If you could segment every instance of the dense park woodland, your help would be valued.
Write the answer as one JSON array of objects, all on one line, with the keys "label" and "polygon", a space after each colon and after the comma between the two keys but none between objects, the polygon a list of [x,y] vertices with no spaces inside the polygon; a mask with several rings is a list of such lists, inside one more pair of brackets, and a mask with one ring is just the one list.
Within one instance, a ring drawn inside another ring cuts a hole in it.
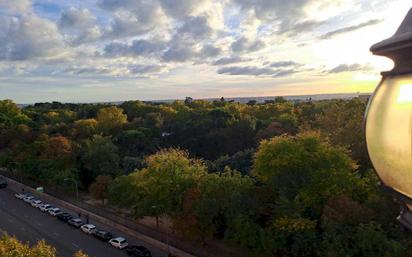
[{"label": "dense park woodland", "polygon": [[400,206],[390,196],[379,188],[377,178],[369,162],[363,143],[362,123],[366,99],[289,102],[282,98],[262,103],[251,102],[243,104],[221,100],[211,101],[187,99],[167,104],[131,101],[118,105],[102,104],[83,104],[41,103],[20,109],[10,100],[0,101],[0,165],[46,186],[63,183],[64,178],[71,177],[77,180],[82,190],[90,192],[98,199],[107,199],[110,205],[132,210],[135,218],[150,217],[171,219],[175,232],[189,239],[206,244],[211,240],[220,240],[228,246],[241,249],[255,257],[387,257],[410,256],[412,248],[412,237],[397,224],[396,219]]}]

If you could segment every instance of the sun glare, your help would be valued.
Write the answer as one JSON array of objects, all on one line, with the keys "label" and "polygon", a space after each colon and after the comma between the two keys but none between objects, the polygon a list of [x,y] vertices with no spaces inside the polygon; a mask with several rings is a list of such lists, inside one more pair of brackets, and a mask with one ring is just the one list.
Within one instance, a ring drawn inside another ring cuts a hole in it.
[{"label": "sun glare", "polygon": [[398,103],[412,103],[412,84],[405,84],[400,87],[398,98]]}]

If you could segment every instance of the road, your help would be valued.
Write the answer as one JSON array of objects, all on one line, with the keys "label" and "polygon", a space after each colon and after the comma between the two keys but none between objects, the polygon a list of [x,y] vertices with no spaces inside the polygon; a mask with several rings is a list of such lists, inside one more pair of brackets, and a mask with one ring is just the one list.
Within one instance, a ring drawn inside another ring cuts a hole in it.
[{"label": "road", "polygon": [[[128,255],[125,252],[114,248],[107,243],[98,240],[91,236],[84,233],[80,230],[72,227],[54,217],[42,212],[38,209],[25,202],[14,197],[14,192],[8,189],[0,189],[0,231],[4,231],[11,235],[16,236],[19,240],[33,244],[42,239],[57,249],[58,256],[63,257],[71,257],[80,249],[90,257],[124,257]],[[152,252],[152,257],[166,256],[168,255],[135,239],[128,238],[129,244],[144,245]],[[122,234],[112,228],[108,228],[90,220],[90,223],[94,224],[99,228],[111,232],[115,236],[121,236]],[[52,203],[53,206],[59,207]]]}]

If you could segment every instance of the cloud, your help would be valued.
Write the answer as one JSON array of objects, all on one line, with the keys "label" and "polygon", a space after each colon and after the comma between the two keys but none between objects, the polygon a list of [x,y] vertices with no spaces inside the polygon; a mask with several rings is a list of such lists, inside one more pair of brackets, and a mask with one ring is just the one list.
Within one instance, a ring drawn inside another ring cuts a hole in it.
[{"label": "cloud", "polygon": [[330,73],[341,73],[345,72],[362,71],[367,71],[372,69],[372,67],[368,64],[364,64],[364,65],[357,63],[356,63],[348,65],[349,64],[341,64],[332,69],[327,72]]},{"label": "cloud", "polygon": [[204,46],[203,47],[200,53],[200,56],[204,58],[215,57],[221,54],[222,52],[223,51],[219,48],[209,44]]},{"label": "cloud", "polygon": [[271,77],[276,78],[278,78],[283,77],[294,74],[300,72],[300,71],[293,69],[289,69],[287,70],[277,70],[277,72]]},{"label": "cloud", "polygon": [[249,58],[246,58],[238,56],[231,56],[229,57],[223,57],[217,60],[212,64],[215,65],[226,65],[236,63],[238,63],[250,61],[253,59]]},{"label": "cloud", "polygon": [[165,21],[165,17],[158,2],[159,1],[129,0],[99,0],[98,5],[103,9],[112,12],[112,19],[108,28],[104,29],[104,38],[115,39],[125,37],[135,36],[144,34],[156,29],[163,27]]},{"label": "cloud", "polygon": [[350,26],[335,30],[331,31],[320,36],[321,39],[329,39],[341,34],[343,34],[355,31],[365,27],[372,26],[380,23],[384,20],[377,19],[373,19],[366,22],[361,23],[357,25]]},{"label": "cloud", "polygon": [[295,22],[284,24],[279,28],[278,33],[283,34],[285,34],[289,36],[294,36],[298,35],[302,33],[306,33],[324,24],[326,22],[322,21],[318,21],[310,20],[309,21]]},{"label": "cloud", "polygon": [[135,74],[147,74],[158,73],[162,72],[166,70],[166,66],[160,65],[131,65],[133,66],[129,66],[129,69],[130,73]]},{"label": "cloud", "polygon": [[57,23],[60,30],[63,34],[67,42],[72,45],[79,45],[83,43],[92,42],[98,39],[102,35],[101,30],[96,24],[96,19],[91,13],[88,9],[77,9],[72,7],[67,9],[62,12],[60,17]]},{"label": "cloud", "polygon": [[220,74],[239,75],[252,75],[256,76],[265,75],[273,75],[277,72],[273,69],[269,68],[265,68],[253,67],[249,66],[243,67],[234,66],[232,67],[225,67],[218,69],[217,73]]},{"label": "cloud", "polygon": [[0,0],[0,9],[3,8],[7,9],[12,12],[26,12],[30,10],[31,6],[31,0]]},{"label": "cloud", "polygon": [[58,22],[59,27],[62,28],[80,28],[85,26],[89,26],[94,24],[95,19],[88,9],[77,9],[73,7],[63,11]]},{"label": "cloud", "polygon": [[326,5],[329,2],[326,0],[231,0],[232,3],[240,7],[241,10],[246,11],[252,11],[257,19],[264,21],[265,23],[276,22],[273,26],[277,26],[277,32],[279,33],[296,34],[300,32],[306,32],[321,24],[320,21],[310,19],[305,11],[310,6],[316,3],[320,6]]},{"label": "cloud", "polygon": [[110,57],[117,57],[126,56],[130,57],[145,56],[147,57],[153,55],[159,55],[164,50],[165,46],[164,42],[154,39],[150,40],[145,40],[134,40],[131,44],[117,43],[111,43],[105,46],[104,51],[105,56]]},{"label": "cloud", "polygon": [[199,16],[195,17],[191,16],[186,18],[184,23],[182,27],[178,29],[177,34],[181,36],[185,34],[190,36],[195,39],[201,39],[211,35],[213,31],[213,30],[209,25],[207,17],[203,16]]},{"label": "cloud", "polygon": [[173,38],[168,42],[167,43],[167,49],[163,54],[161,58],[162,61],[167,62],[184,62],[192,60],[198,55],[198,51],[195,49],[196,41],[189,37],[186,37],[175,34]]},{"label": "cloud", "polygon": [[276,69],[265,67],[243,66],[233,66],[231,67],[225,67],[218,69],[217,73],[219,74],[238,75],[261,76],[270,76],[274,78],[287,76],[296,73],[300,71],[293,69],[286,70],[280,69]]},{"label": "cloud", "polygon": [[274,62],[270,64],[270,67],[277,68],[283,67],[298,66],[302,66],[302,64],[292,61],[277,61],[279,62]]},{"label": "cloud", "polygon": [[163,54],[162,59],[163,61],[168,62],[185,62],[190,60],[194,58],[197,54],[192,48],[183,46],[184,45],[179,45],[181,46],[172,46]]},{"label": "cloud", "polygon": [[241,37],[235,41],[231,44],[231,48],[234,53],[248,53],[257,51],[263,49],[266,45],[264,42],[258,39],[252,41],[248,39],[245,37]]},{"label": "cloud", "polygon": [[31,15],[22,15],[10,16],[4,15],[0,17],[0,60],[22,61],[37,58],[46,58],[56,56],[62,52],[64,47],[64,44],[55,24],[48,20],[29,14]]},{"label": "cloud", "polygon": [[165,13],[177,19],[181,19],[183,17],[192,15],[195,11],[201,7],[206,1],[207,0],[184,0],[186,1],[180,0],[159,0],[162,7]]}]

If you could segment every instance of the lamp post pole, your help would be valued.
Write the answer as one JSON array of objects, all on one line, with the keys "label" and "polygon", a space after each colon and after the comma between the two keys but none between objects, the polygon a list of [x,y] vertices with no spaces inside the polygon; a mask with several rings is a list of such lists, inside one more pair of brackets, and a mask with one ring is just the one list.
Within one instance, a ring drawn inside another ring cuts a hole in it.
[{"label": "lamp post pole", "polygon": [[73,183],[75,188],[76,198],[77,202],[79,200],[78,185],[76,180],[72,178],[65,178],[64,181],[74,182]]}]

